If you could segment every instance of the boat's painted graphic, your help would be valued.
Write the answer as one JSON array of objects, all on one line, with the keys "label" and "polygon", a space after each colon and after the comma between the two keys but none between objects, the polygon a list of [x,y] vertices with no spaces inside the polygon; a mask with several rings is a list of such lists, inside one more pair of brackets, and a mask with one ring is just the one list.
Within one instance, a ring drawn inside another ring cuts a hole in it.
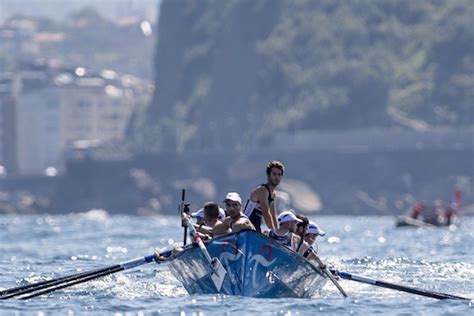
[{"label": "boat's painted graphic", "polygon": [[174,275],[179,279],[190,294],[205,294],[218,293],[232,295],[238,295],[254,297],[311,297],[326,283],[326,279],[319,269],[305,259],[263,235],[253,231],[243,231],[236,234],[231,234],[216,238],[207,245],[210,255],[219,259],[227,271],[222,288],[218,292],[210,280],[211,269],[197,248],[190,248],[177,255],[175,259],[170,262],[170,268]]}]

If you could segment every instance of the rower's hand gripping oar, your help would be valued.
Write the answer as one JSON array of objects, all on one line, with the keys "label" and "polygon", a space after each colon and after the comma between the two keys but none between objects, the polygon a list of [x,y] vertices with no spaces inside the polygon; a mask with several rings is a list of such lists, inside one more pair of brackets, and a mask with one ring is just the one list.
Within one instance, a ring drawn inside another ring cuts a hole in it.
[{"label": "rower's hand gripping oar", "polygon": [[346,272],[330,269],[332,273],[333,273],[339,276],[343,279],[355,281],[362,283],[368,284],[400,291],[419,295],[442,300],[443,299],[471,300],[470,298],[462,297],[454,295],[425,290],[406,286],[387,282],[373,279],[368,277],[362,276],[357,275]]},{"label": "rower's hand gripping oar", "polygon": [[[137,267],[141,265],[155,261],[161,263],[163,258],[172,256],[172,251],[167,251],[160,254],[160,258],[158,259],[156,254],[138,258],[118,264],[103,268],[70,275],[51,280],[43,281],[31,284],[0,291],[0,299],[6,299],[21,296],[21,299],[26,299],[45,294],[57,290],[108,275],[121,271]],[[26,296],[24,295],[31,293],[31,294]]]},{"label": "rower's hand gripping oar", "polygon": [[196,230],[189,218],[186,214],[183,214],[183,221],[186,222],[193,237],[195,241],[198,245],[202,253],[206,259],[209,263],[212,269],[211,278],[217,290],[220,291],[225,277],[227,272],[226,271],[219,259],[215,257],[212,259],[208,251]]},{"label": "rower's hand gripping oar", "polygon": [[320,259],[316,253],[315,252],[315,257],[314,257],[318,264],[321,269],[336,287],[342,295],[342,296],[347,297],[348,297],[347,293],[344,290],[339,283],[335,278],[333,274],[328,270],[327,265],[324,264]]}]

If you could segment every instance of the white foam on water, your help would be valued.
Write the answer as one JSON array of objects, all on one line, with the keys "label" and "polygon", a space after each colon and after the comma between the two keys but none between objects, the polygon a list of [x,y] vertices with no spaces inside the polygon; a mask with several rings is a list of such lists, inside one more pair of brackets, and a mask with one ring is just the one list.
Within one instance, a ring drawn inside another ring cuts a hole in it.
[{"label": "white foam on water", "polygon": [[91,221],[105,221],[109,219],[109,215],[107,211],[103,209],[92,209],[86,212],[76,214],[79,218]]}]

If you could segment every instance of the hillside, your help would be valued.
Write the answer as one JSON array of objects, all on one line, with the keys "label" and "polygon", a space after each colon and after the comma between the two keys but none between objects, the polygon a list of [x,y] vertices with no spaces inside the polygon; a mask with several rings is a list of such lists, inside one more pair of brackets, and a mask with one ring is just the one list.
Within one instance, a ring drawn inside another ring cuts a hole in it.
[{"label": "hillside", "polygon": [[473,27],[474,6],[470,0],[442,1],[312,1],[260,0],[218,1],[165,1],[162,5],[155,59],[156,91],[153,102],[136,120],[134,140],[142,151],[232,149],[245,150],[264,147],[276,132],[292,132],[300,130],[337,130],[357,128],[402,126],[420,130],[443,126],[472,126],[474,122],[473,97],[474,86]]}]

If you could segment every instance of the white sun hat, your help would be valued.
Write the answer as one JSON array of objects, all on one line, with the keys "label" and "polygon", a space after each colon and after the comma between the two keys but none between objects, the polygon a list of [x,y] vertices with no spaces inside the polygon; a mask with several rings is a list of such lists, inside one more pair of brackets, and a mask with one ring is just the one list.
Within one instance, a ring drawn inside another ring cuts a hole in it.
[{"label": "white sun hat", "polygon": [[310,221],[308,227],[307,232],[311,234],[319,235],[320,236],[324,236],[325,234],[325,232],[318,227],[317,224],[312,221]]},{"label": "white sun hat", "polygon": [[289,211],[283,211],[278,217],[278,222],[281,224],[286,222],[293,221],[301,222],[303,221],[298,218],[297,218],[293,212]]},{"label": "white sun hat", "polygon": [[230,200],[236,202],[237,202],[242,205],[242,201],[240,195],[236,192],[229,192],[230,193],[227,193],[225,200],[224,198],[224,203],[226,200]]}]

